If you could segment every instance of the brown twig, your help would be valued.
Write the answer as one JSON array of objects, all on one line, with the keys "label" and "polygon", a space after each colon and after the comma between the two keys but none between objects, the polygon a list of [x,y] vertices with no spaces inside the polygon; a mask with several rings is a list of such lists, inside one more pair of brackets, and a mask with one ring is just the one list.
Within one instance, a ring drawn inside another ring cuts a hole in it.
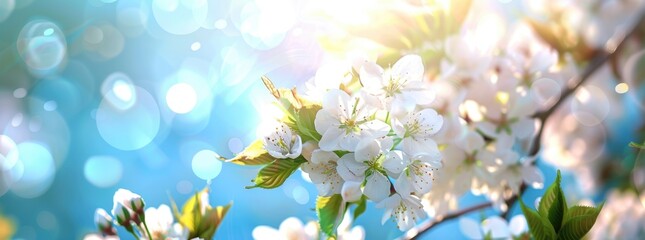
[{"label": "brown twig", "polygon": [[[534,114],[533,117],[541,121],[537,134],[533,138],[529,149],[528,156],[535,156],[539,153],[543,131],[547,121],[552,114],[562,105],[569,96],[576,92],[577,89],[590,79],[591,76],[620,50],[624,47],[628,39],[632,37],[645,20],[645,12],[641,12],[639,18],[633,27],[622,39],[615,49],[608,51],[600,51],[590,62],[582,73],[574,79],[575,84],[564,90],[555,104],[548,109]],[[476,205],[445,215],[441,218],[426,222],[417,227],[407,232],[402,239],[417,239],[422,235],[426,233],[431,229],[449,220],[454,219],[466,214],[493,206],[493,202],[487,202]],[[512,197],[506,201],[508,209],[502,216],[506,217],[511,208],[519,198],[525,191],[526,185],[522,184],[519,194]]]}]

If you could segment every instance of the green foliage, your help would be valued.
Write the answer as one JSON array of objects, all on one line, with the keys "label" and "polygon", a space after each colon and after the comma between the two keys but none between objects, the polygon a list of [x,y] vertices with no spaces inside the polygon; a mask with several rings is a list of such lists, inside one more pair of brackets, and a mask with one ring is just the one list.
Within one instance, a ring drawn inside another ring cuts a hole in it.
[{"label": "green foliage", "polygon": [[242,151],[242,152],[232,159],[225,161],[232,163],[240,165],[264,165],[272,162],[277,160],[269,154],[266,150],[263,144],[263,140],[255,140],[252,144]]},{"label": "green foliage", "polygon": [[317,112],[323,107],[319,105],[311,103],[304,103],[300,109],[296,109],[294,108],[289,111],[283,122],[297,133],[301,137],[303,142],[310,141],[310,140],[317,141],[321,140],[321,135],[316,131],[314,122]]},{"label": "green foliage", "polygon": [[602,208],[602,204],[598,207],[576,206],[568,208],[564,194],[561,188],[561,175],[558,169],[556,180],[546,191],[541,200],[537,211],[529,208],[520,200],[521,209],[527,220],[531,234],[537,240],[545,239],[574,240],[582,238],[593,226]]},{"label": "green foliage", "polygon": [[549,220],[553,227],[556,232],[559,231],[562,223],[562,220],[567,211],[567,207],[566,202],[564,198],[564,194],[561,189],[561,177],[559,171],[558,172],[555,182],[547,189],[540,202],[538,209],[540,215],[545,217]]},{"label": "green foliage", "polygon": [[363,195],[360,200],[356,203],[357,205],[354,211],[353,218],[355,220],[361,215],[365,212],[366,208],[366,203],[367,197]]},{"label": "green foliage", "polygon": [[254,186],[246,186],[247,189],[258,187],[268,189],[275,188],[281,186],[285,182],[287,178],[294,173],[302,163],[306,162],[305,158],[301,156],[295,159],[279,159],[275,160],[262,168],[258,173],[255,179],[253,180]]},{"label": "green foliage", "polygon": [[202,194],[209,194],[208,188],[201,191],[197,193],[192,197],[183,205],[181,213],[178,210],[176,203],[171,200],[172,203],[173,213],[176,219],[179,219],[180,224],[189,230],[189,239],[196,238],[209,239],[213,239],[218,228],[232,204],[231,203],[224,206],[211,207],[208,202],[201,202],[205,199],[209,199],[207,197],[203,197]]},{"label": "green foliage", "polygon": [[319,220],[319,224],[321,229],[328,237],[333,238],[336,236],[336,230],[338,226],[341,222],[346,208],[346,204],[344,203],[341,194],[336,194],[328,197],[319,196],[316,201],[316,210]]},{"label": "green foliage", "polygon": [[629,146],[633,148],[639,149],[641,150],[645,150],[645,143],[643,144],[639,144],[635,142],[630,142]]}]

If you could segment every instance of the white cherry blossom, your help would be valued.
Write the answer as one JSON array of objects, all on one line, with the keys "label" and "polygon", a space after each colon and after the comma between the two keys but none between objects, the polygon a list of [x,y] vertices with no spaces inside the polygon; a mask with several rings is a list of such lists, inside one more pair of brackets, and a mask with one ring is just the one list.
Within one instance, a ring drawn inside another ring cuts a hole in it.
[{"label": "white cherry blossom", "polygon": [[426,217],[421,200],[416,196],[411,194],[411,189],[406,181],[397,180],[394,185],[396,193],[385,199],[377,204],[377,208],[385,208],[386,210],[381,222],[383,223],[392,217],[396,223],[398,228],[403,231],[410,229],[416,224],[416,222]]},{"label": "white cherry blossom", "polygon": [[443,124],[443,119],[434,109],[424,109],[417,112],[412,112],[399,119],[395,116],[392,120],[392,127],[395,133],[402,139],[401,143],[404,150],[408,153],[414,154],[421,153],[437,154],[439,150],[435,141],[431,137],[439,131]]},{"label": "white cherry blossom", "polygon": [[322,150],[329,151],[339,150],[354,151],[359,142],[364,139],[378,138],[387,135],[391,128],[383,121],[372,119],[377,110],[367,105],[364,99],[358,96],[350,97],[346,92],[339,90],[331,90],[325,96],[322,103],[322,109],[316,114],[315,123],[315,128],[322,136],[319,145]]},{"label": "white cherry blossom", "polygon": [[[382,163],[385,161],[387,153],[392,148],[392,141],[386,138],[380,141],[376,139],[369,140],[365,140],[358,144],[355,153],[349,153],[344,155],[338,162],[337,170],[340,176],[346,181],[365,182],[363,194],[373,201],[377,202],[384,199],[390,195],[390,182],[383,167],[388,168]],[[393,169],[387,169],[390,171]]]},{"label": "white cherry blossom", "polygon": [[484,239],[485,236],[489,234],[494,239],[506,239],[510,240],[517,239],[522,236],[528,236],[528,225],[524,215],[515,215],[509,222],[498,216],[493,216],[489,217],[480,223],[479,222],[467,217],[462,217],[459,221],[460,228],[463,234],[470,239]]},{"label": "white cherry blossom", "polygon": [[301,137],[293,132],[285,123],[280,123],[276,124],[275,128],[271,129],[270,133],[266,134],[263,140],[265,148],[271,156],[280,159],[291,158],[295,158],[301,155],[302,149],[302,141]]},{"label": "white cherry blossom", "polygon": [[421,57],[417,55],[406,55],[396,62],[390,71],[385,71],[380,66],[375,63],[365,63],[360,71],[360,79],[363,86],[363,90],[373,96],[377,97],[380,101],[381,106],[393,112],[410,111],[417,105],[423,105],[430,104],[434,99],[434,92],[429,89],[423,79],[424,68]]},{"label": "white cherry blossom", "polygon": [[329,196],[335,194],[340,193],[343,186],[344,181],[337,172],[337,162],[339,158],[337,154],[333,152],[329,152],[318,149],[312,152],[310,161],[303,164],[301,169],[305,172],[308,173],[311,180],[316,186],[318,190],[318,194],[321,196]]}]

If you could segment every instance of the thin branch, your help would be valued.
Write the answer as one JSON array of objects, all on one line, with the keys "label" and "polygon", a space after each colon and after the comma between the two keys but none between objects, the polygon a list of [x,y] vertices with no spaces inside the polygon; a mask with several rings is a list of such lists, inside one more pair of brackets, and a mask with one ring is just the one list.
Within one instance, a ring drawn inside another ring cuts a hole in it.
[{"label": "thin branch", "polygon": [[[610,51],[600,51],[590,62],[582,73],[582,74],[576,77],[576,83],[565,90],[555,104],[548,109],[534,114],[533,117],[541,121],[540,126],[536,135],[533,139],[527,156],[535,156],[539,153],[544,127],[549,118],[565,101],[569,96],[576,92],[577,89],[590,79],[593,74],[626,45],[626,40],[632,37],[645,20],[645,12],[641,12],[639,18],[636,22],[631,30],[625,35],[616,48]],[[449,220],[454,219],[466,214],[493,206],[493,202],[487,202],[476,205],[451,213],[447,214],[440,218],[427,221],[419,226],[408,231],[403,237],[403,239],[417,239],[431,229]],[[508,209],[502,216],[505,217],[509,213],[511,208],[519,198],[525,191],[526,185],[522,184],[519,194],[512,197],[506,201]]]}]

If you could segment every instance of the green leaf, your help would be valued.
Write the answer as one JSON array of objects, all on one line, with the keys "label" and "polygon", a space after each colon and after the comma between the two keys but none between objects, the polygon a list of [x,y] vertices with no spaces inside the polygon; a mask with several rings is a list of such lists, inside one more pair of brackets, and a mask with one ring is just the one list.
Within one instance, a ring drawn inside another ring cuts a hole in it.
[{"label": "green leaf", "polygon": [[357,206],[354,211],[353,220],[355,220],[361,215],[365,212],[366,208],[366,200],[367,200],[366,196],[362,195],[360,200],[356,203],[357,205]]},{"label": "green leaf", "polygon": [[598,211],[597,208],[588,206],[574,206],[570,208],[569,208],[566,215],[565,215],[563,220],[563,224],[565,223],[572,218],[576,216],[595,214],[596,211]]},{"label": "green leaf", "polygon": [[253,181],[255,185],[245,187],[248,189],[252,188],[259,187],[267,189],[275,188],[281,186],[286,180],[302,163],[306,162],[305,158],[301,156],[295,159],[278,159],[270,163],[261,169],[258,173],[256,177]]},{"label": "green leaf", "polygon": [[264,143],[260,140],[257,140],[247,147],[239,154],[230,160],[226,160],[226,162],[234,163],[238,165],[262,165],[267,164],[274,161],[276,159],[270,155],[264,147]]},{"label": "green leaf", "polygon": [[602,205],[597,208],[581,207],[573,207],[571,211],[569,211],[567,219],[558,235],[558,240],[575,240],[582,239],[589,231],[593,226],[601,210],[603,205]]},{"label": "green leaf", "polygon": [[527,207],[520,198],[520,204],[522,211],[526,218],[531,233],[536,240],[551,240],[556,238],[556,233],[554,229],[549,220],[541,216],[534,210]]},{"label": "green leaf", "polygon": [[303,107],[295,112],[296,119],[296,123],[294,127],[292,127],[301,137],[303,142],[311,140],[318,141],[321,139],[321,135],[316,131],[315,126],[315,120],[317,113],[322,107],[316,104],[304,104]]},{"label": "green leaf", "polygon": [[197,193],[192,197],[186,201],[182,208],[182,213],[179,221],[182,225],[188,229],[191,234],[198,231],[197,227],[199,226],[201,219],[201,211],[200,194],[207,194],[208,189],[205,189]]},{"label": "green leaf", "polygon": [[316,201],[316,210],[319,220],[319,224],[321,229],[327,236],[332,237],[336,237],[336,229],[342,220],[343,214],[345,211],[346,204],[344,204],[341,194],[336,194],[329,197],[319,196]]},{"label": "green leaf", "polygon": [[548,219],[557,233],[562,225],[562,221],[567,210],[567,206],[565,198],[560,186],[561,180],[561,174],[558,169],[556,178],[554,182],[546,191],[541,200],[538,208],[539,212],[539,215]]}]

